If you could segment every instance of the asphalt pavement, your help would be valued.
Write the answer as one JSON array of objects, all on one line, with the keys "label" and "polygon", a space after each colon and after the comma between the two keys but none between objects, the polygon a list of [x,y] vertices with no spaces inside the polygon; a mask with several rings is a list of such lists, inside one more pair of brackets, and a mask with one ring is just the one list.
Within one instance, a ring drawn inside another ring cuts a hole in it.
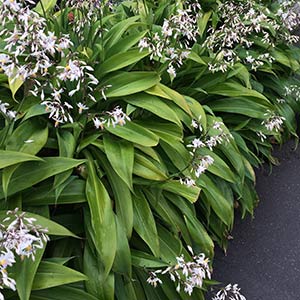
[{"label": "asphalt pavement", "polygon": [[274,154],[280,161],[280,165],[273,167],[272,172],[266,167],[257,171],[257,189],[260,200],[259,205],[255,211],[254,219],[249,217],[242,221],[236,216],[235,226],[232,234],[234,239],[230,242],[226,257],[220,249],[216,249],[213,278],[224,283],[238,283],[247,300],[300,300],[300,144],[297,150],[293,150],[295,143],[290,141],[280,149],[276,149]]}]

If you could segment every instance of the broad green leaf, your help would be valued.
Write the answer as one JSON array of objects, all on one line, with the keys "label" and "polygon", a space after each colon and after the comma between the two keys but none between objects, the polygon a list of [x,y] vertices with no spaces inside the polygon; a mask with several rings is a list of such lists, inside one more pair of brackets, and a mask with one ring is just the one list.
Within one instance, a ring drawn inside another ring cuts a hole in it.
[{"label": "broad green leaf", "polygon": [[202,36],[205,31],[205,30],[207,26],[207,24],[212,14],[212,11],[207,11],[209,12],[205,12],[201,18],[199,18],[198,25],[199,30],[199,34]]},{"label": "broad green leaf", "polygon": [[131,193],[129,188],[123,180],[117,175],[115,171],[109,163],[107,159],[98,152],[93,152],[97,158],[101,162],[101,166],[103,166],[104,170],[107,175],[108,180],[111,186],[113,193],[115,205],[115,210],[118,218],[125,230],[127,237],[130,238],[132,233],[133,225],[133,207]]},{"label": "broad green leaf", "polygon": [[[36,224],[40,225],[42,228],[46,228],[47,230],[47,234],[51,235],[62,236],[77,237],[74,234],[63,226],[45,217],[35,214],[29,212],[25,212],[27,217],[36,219]],[[7,212],[5,211],[0,211],[0,220],[4,220],[7,216]]]},{"label": "broad green leaf", "polygon": [[[57,132],[57,138],[59,149],[59,156],[62,157],[67,157],[72,158],[74,154],[76,145],[76,142],[74,137],[70,132],[66,131],[62,131],[61,133]],[[72,170],[68,170],[55,176],[55,178],[53,186],[57,188],[56,191],[56,197],[58,198],[60,191],[57,187],[64,183],[71,175],[72,174]]]},{"label": "broad green leaf", "polygon": [[111,87],[107,89],[106,94],[107,98],[115,97],[119,97],[128,95],[140,92],[149,89],[160,81],[159,75],[154,72],[140,72],[134,71],[136,72],[123,72],[108,79],[102,84],[107,85],[111,85]]},{"label": "broad green leaf", "polygon": [[121,52],[109,57],[109,58],[105,60],[95,72],[96,76],[99,77],[111,72],[121,69],[137,62],[148,55],[149,55],[150,52],[146,50],[141,51],[138,49],[132,49],[125,52]]},{"label": "broad green leaf", "polygon": [[[14,173],[11,179],[8,187],[8,191],[7,195],[9,196],[17,192],[21,191],[34,185],[42,181],[47,178],[73,168],[85,162],[84,160],[80,160],[60,157],[45,157],[43,162],[26,162],[21,164]],[[3,189],[0,185],[0,200],[4,197]]]},{"label": "broad green leaf", "polygon": [[150,207],[144,195],[140,192],[133,196],[134,220],[134,229],[139,235],[146,243],[149,247],[154,255],[154,256],[159,257],[160,255],[160,249],[158,236],[155,221]]},{"label": "broad green leaf", "polygon": [[132,122],[128,122],[123,126],[117,126],[114,128],[110,126],[111,127],[106,127],[106,130],[115,135],[137,144],[144,146],[150,147],[155,146],[158,144],[159,138],[153,133],[142,126],[131,121]]},{"label": "broad green leaf", "polygon": [[203,174],[202,173],[200,177],[197,181],[197,184],[201,187],[203,192],[206,196],[207,200],[212,208],[220,219],[228,226],[230,227],[232,225],[233,221],[233,203],[229,203],[220,190],[215,184],[207,175]]},{"label": "broad green leaf", "polygon": [[32,290],[38,290],[45,289],[57,286],[71,283],[81,281],[89,279],[83,274],[79,272],[65,266],[51,262],[41,261],[37,270],[32,286]]},{"label": "broad green leaf", "polygon": [[184,217],[188,229],[194,244],[198,246],[199,248],[199,252],[204,253],[209,257],[213,257],[214,250],[214,244],[211,238],[206,230],[199,220],[195,217],[191,215]]},{"label": "broad green leaf", "polygon": [[167,178],[166,174],[151,161],[142,155],[136,153],[135,156],[135,160],[134,164],[133,171],[134,174],[146,179],[159,181],[166,180]]},{"label": "broad green leaf", "polygon": [[145,109],[162,118],[166,120],[168,120],[180,126],[181,128],[181,122],[180,120],[172,108],[169,106],[161,99],[152,95],[148,95],[144,93],[140,93],[135,95],[131,95],[130,97],[126,97],[124,100],[132,105]]},{"label": "broad green leaf", "polygon": [[160,257],[166,262],[172,265],[177,264],[176,257],[179,257],[182,251],[182,245],[180,239],[174,234],[169,231],[164,227],[160,225],[158,225],[158,231],[160,247],[161,252],[160,253]]},{"label": "broad green leaf", "polygon": [[124,231],[124,226],[121,220],[116,215],[115,219],[117,230],[117,246],[115,259],[113,267],[113,271],[119,274],[121,274],[127,277],[127,278],[131,278],[132,274],[131,265],[131,253],[128,241],[125,230]]},{"label": "broad green leaf", "polygon": [[[48,138],[48,128],[39,124],[37,120],[29,120],[29,121],[22,123],[13,132],[8,141],[6,145],[6,150],[16,151],[34,155],[42,149],[46,143]],[[3,170],[2,179],[2,184],[3,190],[5,197],[7,197],[8,187],[11,178],[13,174],[19,165],[15,165],[10,167]]]},{"label": "broad green leaf", "polygon": [[20,76],[16,76],[16,70],[13,75],[13,76],[8,78],[9,87],[11,91],[13,99],[16,100],[15,97],[16,94],[20,87],[23,85],[24,81]]},{"label": "broad green leaf", "polygon": [[132,178],[134,159],[134,149],[133,144],[124,140],[115,139],[110,135],[105,135],[103,140],[104,144],[104,149],[108,159],[111,165],[114,170],[119,176],[127,185],[132,190]]},{"label": "broad green leaf", "polygon": [[271,107],[263,105],[254,102],[252,99],[244,97],[245,98],[230,98],[229,102],[228,99],[223,99],[211,102],[210,105],[211,109],[215,112],[219,112],[234,113],[248,116],[254,118],[265,119],[265,115],[266,111]]},{"label": "broad green leaf", "polygon": [[281,51],[273,49],[271,52],[272,57],[274,57],[276,61],[285,66],[289,68],[291,67],[291,65],[289,57],[286,56],[283,51]]},{"label": "broad green leaf", "polygon": [[206,132],[207,125],[207,121],[206,114],[201,104],[197,101],[191,97],[187,96],[185,96],[185,98],[192,112],[194,119],[195,119],[200,123],[202,127],[204,132]]},{"label": "broad green leaf", "polygon": [[159,83],[145,91],[147,93],[153,95],[158,96],[162,98],[167,99],[173,102],[177,105],[188,114],[191,115],[191,111],[184,97],[176,91],[160,83]]},{"label": "broad green leaf", "polygon": [[225,83],[220,83],[210,88],[207,88],[206,91],[211,94],[226,96],[231,97],[239,97],[243,96],[250,97],[255,97],[264,100],[266,104],[270,104],[267,98],[262,94],[252,89],[249,89],[236,82],[223,82]]},{"label": "broad green leaf", "polygon": [[30,300],[60,300],[64,299],[81,300],[99,300],[99,299],[95,297],[81,289],[79,289],[72,287],[65,286],[61,287],[57,287],[33,292],[30,298]]},{"label": "broad green leaf", "polygon": [[44,13],[48,14],[55,6],[57,2],[57,0],[40,0],[37,5],[34,9],[38,14],[43,15],[44,15]]},{"label": "broad green leaf", "polygon": [[9,138],[6,145],[6,150],[18,151],[33,155],[37,154],[45,145],[47,141],[48,137],[48,129],[45,124],[41,124],[38,120],[30,119],[20,124],[13,132]]},{"label": "broad green leaf", "polygon": [[38,104],[31,106],[26,112],[26,113],[22,120],[23,122],[28,119],[32,118],[32,117],[41,115],[46,114],[48,113],[45,106],[40,104]]},{"label": "broad green leaf", "polygon": [[62,191],[57,200],[56,197],[55,190],[52,189],[52,186],[48,185],[44,185],[40,187],[30,189],[29,191],[24,193],[23,200],[23,204],[30,206],[48,205],[59,204],[70,204],[81,203],[86,202],[85,189],[85,184],[86,184],[85,180],[76,178],[68,184]]},{"label": "broad green leaf", "polygon": [[134,286],[134,280],[130,281],[122,276],[116,274],[115,279],[115,295],[116,299],[121,300],[129,300],[127,299],[134,300],[146,300],[143,294],[143,297],[141,297],[141,295],[135,291]]},{"label": "broad green leaf", "polygon": [[180,183],[179,181],[174,180],[170,180],[160,185],[161,188],[165,190],[181,196],[193,203],[197,201],[201,190],[199,187],[195,186],[189,187]]},{"label": "broad green leaf", "polygon": [[114,274],[110,273],[106,278],[102,268],[101,260],[97,253],[95,249],[92,250],[87,242],[85,246],[83,265],[84,263],[84,273],[87,275],[88,279],[85,283],[86,290],[98,299],[102,299],[113,300],[114,290]]},{"label": "broad green leaf", "polygon": [[88,169],[88,176],[86,186],[86,194],[91,214],[91,221],[94,232],[94,239],[95,245],[105,269],[104,272],[104,279],[108,276],[112,267],[115,258],[117,238],[116,233],[116,226],[114,218],[114,214],[112,208],[111,200],[102,182],[99,178],[96,172],[92,156],[86,151],[84,151],[85,155],[88,159],[87,165]]},{"label": "broad green leaf", "polygon": [[13,267],[13,271],[14,275],[13,276],[16,282],[17,292],[20,300],[27,300],[31,299],[30,295],[32,290],[33,281],[44,252],[46,244],[42,249],[38,249],[35,254],[35,259],[34,261],[28,258],[26,258],[23,262],[19,259],[15,265]]},{"label": "broad green leaf", "polygon": [[232,183],[236,183],[237,179],[235,175],[231,170],[227,164],[225,163],[223,159],[222,159],[215,153],[206,148],[200,149],[200,151],[201,155],[207,155],[211,156],[214,160],[214,162],[213,164],[209,166],[208,171]]},{"label": "broad green leaf", "polygon": [[132,256],[131,254],[132,260],[133,267],[134,266],[142,268],[161,268],[169,266],[168,263],[165,262],[158,258],[157,258],[150,254],[137,250],[133,250],[135,249],[131,250]]},{"label": "broad green leaf", "polygon": [[148,31],[149,30],[146,30],[142,31],[138,31],[131,34],[126,35],[125,37],[119,40],[117,44],[116,44],[107,51],[106,56],[109,57],[119,53],[122,53],[128,50],[139,42],[145,35]]},{"label": "broad green leaf", "polygon": [[29,161],[42,161],[44,160],[36,156],[20,152],[15,151],[1,150],[0,151],[0,169],[13,165],[24,162]]},{"label": "broad green leaf", "polygon": [[206,65],[206,63],[199,55],[192,51],[191,51],[189,55],[188,54],[188,59],[189,59],[201,65]]},{"label": "broad green leaf", "polygon": [[109,49],[110,48],[119,41],[124,32],[131,26],[139,19],[139,16],[133,16],[135,17],[131,17],[119,22],[115,25],[106,33],[104,37],[105,49]]}]

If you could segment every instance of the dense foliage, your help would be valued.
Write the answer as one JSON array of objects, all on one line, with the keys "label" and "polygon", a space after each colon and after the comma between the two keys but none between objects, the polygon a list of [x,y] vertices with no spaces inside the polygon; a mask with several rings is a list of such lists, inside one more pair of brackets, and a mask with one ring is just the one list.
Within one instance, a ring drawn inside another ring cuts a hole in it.
[{"label": "dense foliage", "polygon": [[[1,37],[0,42],[0,194],[1,218],[13,214],[16,221],[1,227],[0,287],[5,298],[26,300],[95,299],[108,300],[205,299],[205,290],[214,283],[211,279],[214,245],[217,244],[225,250],[232,230],[235,209],[240,209],[242,217],[253,212],[258,200],[255,190],[255,174],[253,169],[265,161],[276,163],[272,155],[272,146],[296,135],[296,114],[299,110],[300,87],[298,78],[300,53],[295,44],[300,39],[292,32],[300,25],[300,11],[295,1],[280,1],[276,3],[236,0],[223,1],[137,0],[122,1],[72,0],[58,2],[41,0],[37,5],[32,1],[2,0],[0,10]],[[229,285],[213,299],[225,299],[226,294],[243,300],[236,285]]]}]

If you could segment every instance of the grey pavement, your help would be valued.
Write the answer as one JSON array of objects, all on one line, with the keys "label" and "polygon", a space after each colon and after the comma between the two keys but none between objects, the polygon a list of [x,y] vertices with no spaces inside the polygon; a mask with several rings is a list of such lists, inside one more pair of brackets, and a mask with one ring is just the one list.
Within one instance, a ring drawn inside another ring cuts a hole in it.
[{"label": "grey pavement", "polygon": [[255,219],[247,218],[242,221],[237,217],[232,235],[234,239],[230,242],[226,257],[220,249],[216,249],[216,254],[214,268],[214,279],[225,283],[238,283],[247,300],[300,300],[300,144],[296,151],[293,150],[294,142],[289,142],[280,149],[275,151],[275,156],[280,159],[280,166],[274,166],[270,175],[268,167],[257,172],[257,189],[260,199],[259,205],[255,211]]}]

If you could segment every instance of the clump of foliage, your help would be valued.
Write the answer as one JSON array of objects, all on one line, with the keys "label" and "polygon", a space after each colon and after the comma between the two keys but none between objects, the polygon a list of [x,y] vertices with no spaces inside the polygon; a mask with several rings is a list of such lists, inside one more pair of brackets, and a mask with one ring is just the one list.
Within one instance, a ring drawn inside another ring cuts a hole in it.
[{"label": "clump of foliage", "polygon": [[[48,232],[43,241],[28,238],[23,249],[25,256],[13,262],[2,242],[3,258],[0,262],[1,286],[5,299],[106,299],[152,299],[204,299],[206,290],[211,284],[212,263],[215,243],[226,249],[233,223],[235,208],[240,208],[243,217],[248,213],[252,214],[258,200],[255,191],[255,174],[253,170],[265,160],[276,162],[271,154],[272,145],[296,134],[295,114],[299,109],[299,85],[295,76],[299,70],[299,50],[293,45],[299,38],[291,32],[300,22],[292,1],[276,4],[265,4],[255,1],[138,1],[40,1],[10,0],[1,2],[0,12],[1,36],[0,50],[1,84],[0,113],[0,215],[5,218],[6,211],[17,207],[28,215],[27,221],[35,222]],[[214,297],[223,299],[227,294],[244,300],[237,285],[228,285]],[[17,219],[25,218],[23,212],[13,211]],[[1,238],[9,231],[4,225]],[[33,224],[26,234],[31,235]],[[31,245],[39,245],[31,251]]]}]

